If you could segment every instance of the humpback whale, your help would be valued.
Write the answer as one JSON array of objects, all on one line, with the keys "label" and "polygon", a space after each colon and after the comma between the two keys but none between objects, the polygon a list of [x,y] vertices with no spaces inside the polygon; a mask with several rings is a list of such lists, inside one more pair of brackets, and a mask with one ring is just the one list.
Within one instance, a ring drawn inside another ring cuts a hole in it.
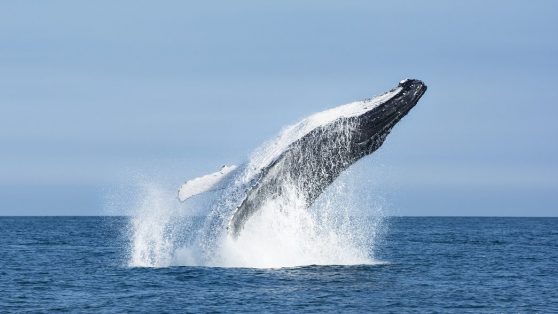
[{"label": "humpback whale", "polygon": [[283,131],[279,137],[265,146],[265,153],[256,154],[244,167],[225,166],[218,172],[188,181],[179,189],[179,197],[181,201],[201,193],[220,189],[237,196],[232,203],[227,203],[233,207],[226,219],[228,232],[234,238],[238,237],[247,221],[268,201],[283,196],[289,190],[295,189],[309,207],[330,184],[346,169],[361,158],[371,154],[381,146],[392,129],[416,104],[428,88],[421,80],[407,79],[400,82],[397,87],[377,97],[351,103],[314,114]]}]

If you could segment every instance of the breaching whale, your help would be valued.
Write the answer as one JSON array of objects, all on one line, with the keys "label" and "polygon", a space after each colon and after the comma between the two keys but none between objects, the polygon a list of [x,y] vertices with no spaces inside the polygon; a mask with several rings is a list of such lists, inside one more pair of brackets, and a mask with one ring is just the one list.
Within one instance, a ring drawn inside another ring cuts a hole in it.
[{"label": "breaching whale", "polygon": [[327,187],[346,169],[362,157],[371,154],[379,148],[392,129],[416,104],[428,87],[420,80],[407,79],[400,82],[397,87],[379,96],[337,107],[312,115],[283,131],[279,137],[265,146],[265,153],[258,154],[242,167],[225,166],[218,172],[188,181],[179,189],[179,199],[183,201],[195,195],[208,191],[221,190],[236,196],[232,202],[226,202],[232,207],[227,217],[229,234],[234,238],[238,237],[245,224],[267,201],[283,196],[287,189],[295,189],[309,207]]}]

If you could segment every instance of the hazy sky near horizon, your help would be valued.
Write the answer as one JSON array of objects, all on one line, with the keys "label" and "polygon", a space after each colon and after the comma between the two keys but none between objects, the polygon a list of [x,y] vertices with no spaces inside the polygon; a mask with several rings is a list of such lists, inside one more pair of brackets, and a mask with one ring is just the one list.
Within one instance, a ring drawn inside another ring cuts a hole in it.
[{"label": "hazy sky near horizon", "polygon": [[378,153],[359,162],[351,172],[373,180],[374,189],[366,189],[366,178],[358,189],[363,193],[378,193],[385,197],[389,213],[408,215],[558,216],[558,100],[558,1],[276,1],[167,1],[163,2],[131,1],[4,1],[0,3],[0,215],[93,215],[106,213],[115,194],[142,181],[157,182],[167,187],[177,186],[186,179],[214,171],[222,164],[242,162],[261,143],[274,137],[283,127],[319,110],[382,93],[408,77],[424,80],[429,88],[419,105],[396,127]]}]

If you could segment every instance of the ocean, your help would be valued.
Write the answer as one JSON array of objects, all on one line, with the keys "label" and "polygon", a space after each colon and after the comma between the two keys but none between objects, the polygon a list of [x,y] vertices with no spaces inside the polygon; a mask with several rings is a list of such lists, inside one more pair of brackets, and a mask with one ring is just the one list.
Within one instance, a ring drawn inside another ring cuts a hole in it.
[{"label": "ocean", "polygon": [[73,312],[79,313],[174,312],[194,313],[203,312],[295,312],[318,313],[360,312],[523,313],[558,313],[558,218],[438,217],[387,217],[383,223],[385,230],[374,246],[374,263],[345,265],[314,265],[268,268],[187,266],[137,267],[130,264],[130,217],[0,217],[0,313]]}]

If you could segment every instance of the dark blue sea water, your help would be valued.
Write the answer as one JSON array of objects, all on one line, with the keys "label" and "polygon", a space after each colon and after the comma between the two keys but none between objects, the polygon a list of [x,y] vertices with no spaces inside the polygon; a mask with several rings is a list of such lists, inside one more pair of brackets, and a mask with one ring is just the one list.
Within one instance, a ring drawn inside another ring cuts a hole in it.
[{"label": "dark blue sea water", "polygon": [[127,242],[124,232],[128,219],[119,217],[0,217],[0,312],[233,312],[443,312],[558,313],[558,218],[410,218],[390,218],[388,231],[374,255],[386,264],[353,266],[310,266],[294,268],[267,269],[186,267],[150,268],[131,268],[127,266]]}]

